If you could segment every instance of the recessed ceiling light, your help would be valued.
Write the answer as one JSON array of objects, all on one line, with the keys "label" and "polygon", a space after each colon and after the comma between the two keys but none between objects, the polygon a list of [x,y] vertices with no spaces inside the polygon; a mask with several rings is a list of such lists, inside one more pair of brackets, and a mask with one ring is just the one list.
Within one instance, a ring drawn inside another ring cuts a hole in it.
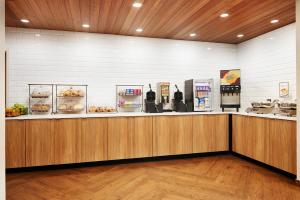
[{"label": "recessed ceiling light", "polygon": [[269,22],[273,24],[280,22],[279,21],[278,19],[274,19]]},{"label": "recessed ceiling light", "polygon": [[219,16],[222,18],[225,18],[229,16],[229,14],[227,13],[223,13]]},{"label": "recessed ceiling light", "polygon": [[142,3],[136,2],[132,4],[133,7],[138,8],[142,7]]},{"label": "recessed ceiling light", "polygon": [[196,35],[196,33],[192,33],[191,32],[190,37],[195,37]]},{"label": "recessed ceiling light", "polygon": [[237,37],[240,38],[244,37],[244,35],[242,34],[238,34]]},{"label": "recessed ceiling light", "polygon": [[137,27],[136,32],[143,32],[143,29],[142,28],[138,28]]},{"label": "recessed ceiling light", "polygon": [[27,19],[21,19],[20,21],[24,23],[28,23],[31,22]]},{"label": "recessed ceiling light", "polygon": [[82,24],[82,27],[85,28],[89,28],[91,26],[88,24]]}]

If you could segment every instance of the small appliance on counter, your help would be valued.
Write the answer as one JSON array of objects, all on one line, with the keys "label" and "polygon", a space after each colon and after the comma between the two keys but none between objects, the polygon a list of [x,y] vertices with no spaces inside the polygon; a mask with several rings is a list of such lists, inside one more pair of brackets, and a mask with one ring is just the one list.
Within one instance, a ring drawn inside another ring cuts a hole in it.
[{"label": "small appliance on counter", "polygon": [[247,113],[264,114],[271,114],[284,116],[291,117],[296,117],[297,108],[297,104],[292,102],[279,102],[278,98],[272,101],[271,99],[268,99],[264,102],[252,102],[251,105],[252,107],[247,108],[246,111]]},{"label": "small appliance on counter", "polygon": [[146,93],[145,106],[145,112],[150,113],[157,113],[162,112],[162,107],[160,107],[155,104],[156,94],[153,90],[152,92],[151,84],[149,84],[149,88],[150,90]]},{"label": "small appliance on counter", "polygon": [[220,89],[221,99],[220,108],[221,106],[223,113],[225,108],[236,108],[236,109],[238,113],[240,106],[241,108],[240,101],[241,86],[240,83],[240,71],[239,69],[236,69],[232,70],[221,70],[220,73],[221,82]]},{"label": "small appliance on counter", "polygon": [[247,113],[264,114],[273,114],[276,108],[275,108],[277,101],[277,100],[272,101],[271,99],[267,99],[266,102],[252,102],[251,105],[252,107],[247,108],[246,111]]},{"label": "small appliance on counter", "polygon": [[274,113],[279,115],[291,117],[296,117],[297,109],[297,105],[296,103],[286,102],[281,102],[279,103],[278,104],[278,109],[276,113]]},{"label": "small appliance on counter", "polygon": [[175,86],[177,90],[174,94],[173,105],[173,110],[177,112],[187,112],[187,108],[185,103],[183,103],[183,94],[179,89],[177,85],[175,85]]},{"label": "small appliance on counter", "polygon": [[159,107],[162,107],[162,111],[165,112],[172,112],[171,100],[170,95],[170,83],[168,82],[161,82],[157,84],[157,103]]},{"label": "small appliance on counter", "polygon": [[186,80],[185,83],[185,103],[187,107],[187,111],[189,112],[194,111],[212,111],[213,109],[213,79],[201,80],[192,79],[190,80]]}]

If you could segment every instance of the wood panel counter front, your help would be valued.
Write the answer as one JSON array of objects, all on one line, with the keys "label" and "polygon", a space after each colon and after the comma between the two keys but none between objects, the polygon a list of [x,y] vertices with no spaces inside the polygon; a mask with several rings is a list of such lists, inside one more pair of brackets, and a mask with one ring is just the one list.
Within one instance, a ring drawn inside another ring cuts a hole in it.
[{"label": "wood panel counter front", "polygon": [[233,130],[232,134],[233,144],[233,151],[240,154],[251,158],[275,167],[293,174],[296,174],[296,122],[292,121],[273,119],[261,118],[245,116],[233,115]]},{"label": "wood panel counter front", "polygon": [[124,117],[120,117],[69,119],[39,119],[17,120],[7,120],[6,129],[6,152],[7,168],[27,167],[99,161],[159,156],[185,154],[204,152],[228,151],[228,114],[214,114],[210,115],[158,116]]}]

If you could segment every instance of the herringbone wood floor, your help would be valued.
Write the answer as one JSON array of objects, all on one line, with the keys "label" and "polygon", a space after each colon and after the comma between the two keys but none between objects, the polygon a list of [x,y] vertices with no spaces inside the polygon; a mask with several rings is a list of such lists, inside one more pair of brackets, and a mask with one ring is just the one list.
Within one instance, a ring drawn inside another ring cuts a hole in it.
[{"label": "herringbone wood floor", "polygon": [[235,157],[227,155],[225,156],[220,156],[190,159],[127,164],[58,170],[40,171],[21,173],[13,173],[7,174],[7,200],[14,200],[110,200],[206,200],[238,200],[257,200],[261,199],[270,200],[285,200],[300,199],[300,187],[295,184],[293,180]]}]

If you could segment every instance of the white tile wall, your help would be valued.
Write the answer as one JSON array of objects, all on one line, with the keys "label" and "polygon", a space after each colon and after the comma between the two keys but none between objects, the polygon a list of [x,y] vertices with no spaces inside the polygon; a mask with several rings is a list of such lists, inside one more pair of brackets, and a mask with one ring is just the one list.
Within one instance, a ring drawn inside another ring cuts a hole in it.
[{"label": "white tile wall", "polygon": [[[17,102],[23,103],[27,103],[28,94],[27,83],[66,83],[89,84],[89,104],[108,105],[115,105],[115,84],[141,84],[148,85],[148,83],[155,84],[161,81],[169,81],[174,84],[178,84],[183,90],[183,82],[188,79],[195,78],[205,79],[214,78],[217,87],[219,84],[219,70],[222,68],[236,68],[236,45],[174,40],[144,38],[97,34],[40,30],[12,28],[6,28],[6,40],[9,53],[8,82],[8,98],[9,106]],[[219,98],[219,91],[216,86],[215,94],[215,105],[218,110]],[[36,33],[42,35],[37,38]],[[148,86],[144,88],[148,91]]]},{"label": "white tile wall", "polygon": [[[16,103],[27,103],[28,91],[27,83],[73,83],[89,85],[89,104],[106,105],[115,106],[115,84],[145,84],[145,91],[149,82],[154,85],[161,81],[169,81],[174,84],[178,84],[183,89],[184,80],[195,78],[215,78],[215,110],[219,109],[219,69],[241,68],[242,78],[242,105],[245,109],[251,101],[279,97],[278,86],[280,81],[290,81],[291,100],[295,98],[296,65],[295,24],[291,24],[238,45],[159,39],[98,34],[57,31],[30,29],[6,28],[6,41],[9,54],[8,61],[8,99],[9,105]],[[38,32],[41,36],[37,37]]]},{"label": "white tile wall", "polygon": [[276,30],[260,36],[240,44],[237,46],[238,50],[238,64],[241,68],[242,100],[242,105],[244,108],[250,105],[250,101],[259,101],[267,99],[265,98],[279,99],[279,82],[289,82],[290,88],[290,96],[288,100],[292,100],[296,99],[296,29],[295,24],[292,24]]}]

